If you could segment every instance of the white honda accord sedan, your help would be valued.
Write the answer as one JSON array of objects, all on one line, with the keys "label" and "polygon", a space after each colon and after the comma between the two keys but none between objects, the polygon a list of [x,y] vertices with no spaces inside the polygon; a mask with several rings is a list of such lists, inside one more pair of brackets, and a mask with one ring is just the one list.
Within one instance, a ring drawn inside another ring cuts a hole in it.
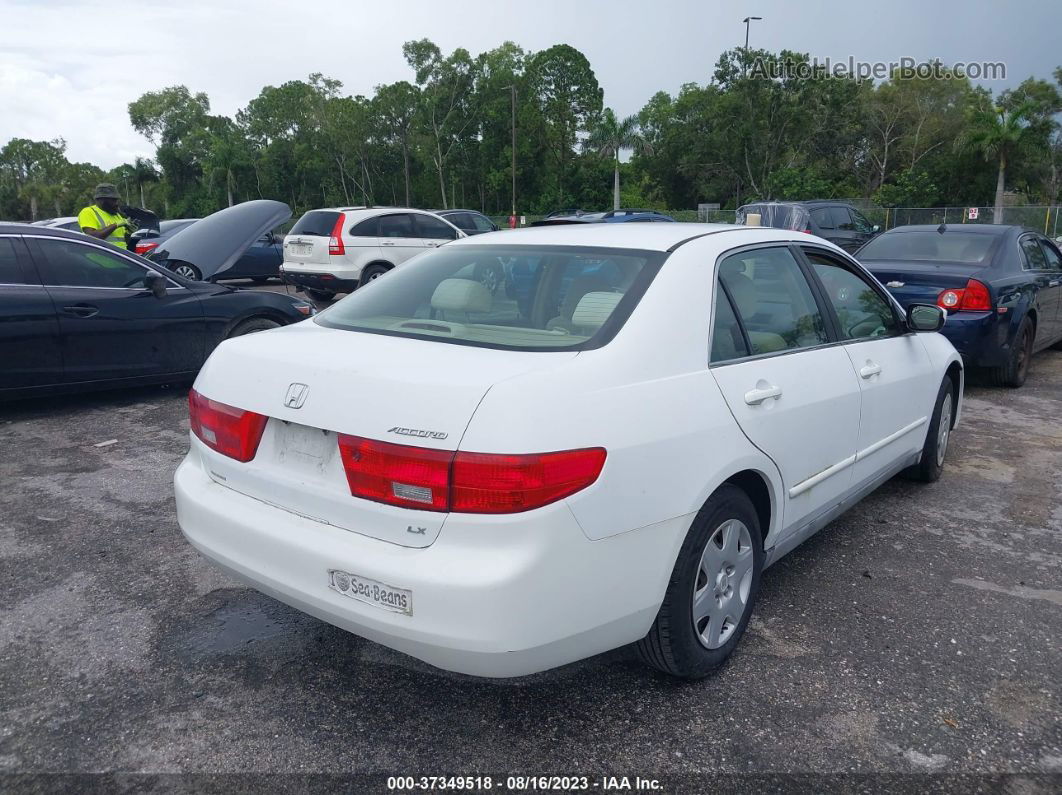
[{"label": "white honda accord sedan", "polygon": [[[178,517],[185,536],[206,557],[262,592],[333,624],[446,669],[496,678],[534,673],[633,642],[648,664],[679,677],[703,677],[730,656],[747,626],[764,569],[900,471],[929,482],[939,477],[963,395],[962,359],[940,333],[945,314],[935,306],[914,306],[906,313],[854,259],[826,241],[787,230],[684,224],[551,226],[472,237],[423,254],[304,323],[223,342],[213,353],[190,392],[191,450],[175,475]],[[476,275],[502,265],[506,284],[492,293]]]}]

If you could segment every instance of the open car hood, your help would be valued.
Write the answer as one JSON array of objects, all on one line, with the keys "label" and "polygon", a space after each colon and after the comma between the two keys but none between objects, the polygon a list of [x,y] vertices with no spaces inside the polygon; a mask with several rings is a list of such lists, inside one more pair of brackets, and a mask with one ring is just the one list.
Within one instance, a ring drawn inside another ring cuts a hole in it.
[{"label": "open car hood", "polygon": [[292,211],[286,203],[270,200],[254,200],[232,206],[207,216],[173,235],[151,254],[150,259],[164,264],[189,263],[198,268],[204,280],[216,277],[233,266],[256,239],[290,218]]}]

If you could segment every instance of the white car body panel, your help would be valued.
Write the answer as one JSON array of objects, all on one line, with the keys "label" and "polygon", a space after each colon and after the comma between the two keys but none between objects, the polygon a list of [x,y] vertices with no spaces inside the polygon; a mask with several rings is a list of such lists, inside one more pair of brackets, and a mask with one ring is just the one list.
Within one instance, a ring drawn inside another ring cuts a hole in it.
[{"label": "white car body panel", "polygon": [[[614,340],[582,353],[510,351],[334,329],[311,322],[232,340],[219,346],[197,378],[195,389],[210,398],[270,416],[257,457],[245,465],[214,452],[193,436],[190,452],[175,476],[179,522],[185,535],[205,556],[261,590],[317,617],[447,669],[485,676],[511,676],[539,671],[637,640],[647,632],[659,608],[680,546],[699,509],[720,485],[741,472],[760,478],[769,500],[764,537],[768,565],[897,471],[918,460],[928,422],[895,434],[932,410],[937,390],[949,366],[961,369],[960,357],[942,335],[925,334],[843,343],[708,366],[716,264],[725,251],[756,242],[809,243],[808,236],[782,230],[687,224],[550,226],[471,237],[449,245],[586,245],[673,251]],[[609,452],[597,482],[565,499],[525,513],[480,515],[412,510],[351,497],[337,455],[290,452],[291,424],[319,429],[327,449],[335,432],[427,448],[492,453],[532,453],[600,446]],[[412,615],[393,613],[349,599],[328,588],[327,572],[333,567],[412,591]],[[783,397],[750,406],[744,398],[762,379],[783,387]],[[283,406],[291,383],[308,384],[310,392],[299,410]],[[446,437],[404,438],[389,432],[398,426],[442,434]],[[881,365],[881,374],[865,380],[857,372],[868,357]]]}]

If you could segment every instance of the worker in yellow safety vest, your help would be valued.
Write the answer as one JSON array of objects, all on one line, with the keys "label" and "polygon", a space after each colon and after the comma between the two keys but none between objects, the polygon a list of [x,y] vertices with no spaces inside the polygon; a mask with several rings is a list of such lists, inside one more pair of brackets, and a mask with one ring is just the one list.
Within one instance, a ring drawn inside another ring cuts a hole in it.
[{"label": "worker in yellow safety vest", "polygon": [[81,210],[78,216],[78,223],[83,233],[124,249],[128,249],[127,236],[138,228],[134,221],[121,215],[119,208],[119,193],[113,184],[101,184],[96,187],[94,194],[95,203]]}]

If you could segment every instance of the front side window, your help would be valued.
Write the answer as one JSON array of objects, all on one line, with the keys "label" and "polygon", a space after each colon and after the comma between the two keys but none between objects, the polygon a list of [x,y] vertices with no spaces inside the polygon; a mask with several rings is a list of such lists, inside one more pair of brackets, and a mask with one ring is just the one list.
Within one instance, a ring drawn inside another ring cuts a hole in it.
[{"label": "front side window", "polygon": [[350,229],[349,234],[354,237],[378,237],[379,217],[373,217],[362,221],[355,225]]},{"label": "front side window", "polygon": [[830,258],[812,251],[804,251],[822,284],[838,319],[842,338],[852,340],[885,337],[901,332],[899,323],[887,301],[863,278]]},{"label": "front side window", "polygon": [[379,218],[379,237],[384,238],[411,238],[416,237],[413,229],[413,225],[411,216],[407,214],[395,214],[393,215],[384,215]]},{"label": "front side window", "polygon": [[53,286],[111,288],[143,288],[147,270],[137,263],[99,248],[67,240],[42,240],[37,241],[44,258],[44,263],[40,270],[43,284]]},{"label": "front side window", "polygon": [[838,230],[850,231],[855,230],[848,208],[839,206],[830,207],[830,214],[834,225]]},{"label": "front side window", "polygon": [[1045,239],[1039,239],[1047,265],[1048,270],[1057,271],[1062,271],[1062,258],[1057,250],[1052,243]]},{"label": "front side window", "polygon": [[720,261],[719,277],[727,287],[740,320],[746,331],[753,355],[772,353],[820,345],[828,341],[823,319],[810,287],[793,254],[785,246],[740,251]]},{"label": "front side window", "polygon": [[[623,249],[564,246],[458,246],[430,250],[320,314],[315,321],[333,328],[513,350],[581,350],[604,345],[625,322],[665,258],[665,253]],[[506,288],[492,290],[482,277],[483,273],[504,273]]]},{"label": "front side window", "polygon": [[868,234],[873,232],[873,225],[862,214],[857,211],[849,209],[854,227],[858,232]]},{"label": "front side window", "polygon": [[417,228],[417,237],[427,239],[435,239],[452,240],[457,238],[457,232],[452,226],[441,219],[426,215],[417,215],[415,219]]},{"label": "front side window", "polygon": [[835,229],[836,225],[830,210],[830,208],[819,208],[811,211],[811,216],[815,223],[819,228],[824,230],[829,229]]},{"label": "front side window", "polygon": [[470,216],[475,231],[486,232],[494,231],[494,227],[491,221],[483,215],[472,213]]}]

